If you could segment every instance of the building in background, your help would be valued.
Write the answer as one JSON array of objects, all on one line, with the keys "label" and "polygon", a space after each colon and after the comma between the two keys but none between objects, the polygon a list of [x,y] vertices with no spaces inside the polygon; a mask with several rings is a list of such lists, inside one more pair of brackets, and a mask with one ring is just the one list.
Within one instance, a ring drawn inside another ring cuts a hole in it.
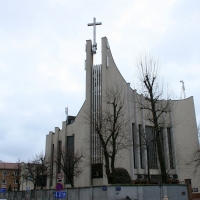
[{"label": "building in background", "polygon": [[24,190],[29,191],[31,190],[46,189],[46,182],[48,171],[48,167],[45,166],[46,163],[40,162],[39,160],[35,159],[34,160],[34,161],[26,163],[21,163],[21,186],[20,186],[22,191]]},{"label": "building in background", "polygon": [[6,188],[6,191],[18,191],[20,187],[20,179],[19,181],[20,173],[20,164],[18,163],[14,163],[0,162],[0,172],[1,188]]},{"label": "building in background", "polygon": [[[85,101],[76,117],[70,117],[62,123],[62,129],[56,127],[54,132],[50,132],[46,137],[46,148],[45,157],[53,164],[51,170],[51,175],[47,180],[47,188],[54,189],[58,181],[57,175],[62,172],[59,167],[54,162],[56,151],[61,148],[67,148],[68,145],[73,146],[74,151],[80,151],[83,155],[83,162],[81,163],[83,171],[78,178],[74,177],[74,183],[77,187],[81,186],[104,185],[108,184],[105,174],[104,161],[100,147],[98,138],[87,119],[87,113],[94,115],[102,109],[103,97],[107,89],[115,85],[119,85],[126,100],[124,103],[126,108],[125,113],[130,122],[127,124],[128,136],[134,145],[135,139],[140,143],[141,134],[138,130],[143,129],[146,136],[152,134],[152,129],[151,125],[144,117],[145,113],[140,108],[140,104],[135,100],[143,97],[130,87],[130,84],[125,81],[115,64],[107,38],[103,37],[101,41],[101,58],[102,62],[98,65],[93,64],[92,42],[90,40],[86,42],[86,59],[85,63],[86,83],[86,94]],[[163,133],[166,137],[164,138],[163,143],[169,178],[169,183],[184,182],[184,179],[192,179],[192,186],[200,190],[199,172],[194,173],[195,164],[191,163],[191,159],[198,147],[198,137],[193,97],[180,100],[172,100],[171,102],[173,105],[172,112],[166,114],[171,126],[163,126]],[[149,152],[139,146],[132,145],[127,150],[123,150],[117,157],[116,167],[126,168],[129,173],[133,183],[143,183],[147,182],[147,164],[146,159],[148,154],[150,158],[150,169],[151,179],[154,184],[160,181],[159,177],[160,173],[158,169],[158,160],[155,147],[151,146]],[[60,181],[65,187],[69,187],[67,178],[64,176]],[[122,55],[127,52],[123,49],[121,49]]]}]

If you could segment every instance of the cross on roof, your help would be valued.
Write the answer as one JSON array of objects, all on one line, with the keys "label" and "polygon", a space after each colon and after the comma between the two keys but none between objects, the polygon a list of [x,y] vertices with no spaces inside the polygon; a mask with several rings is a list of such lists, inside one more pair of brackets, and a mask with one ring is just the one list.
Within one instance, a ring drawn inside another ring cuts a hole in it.
[{"label": "cross on roof", "polygon": [[96,25],[102,25],[102,23],[100,22],[96,22],[96,18],[93,18],[93,23],[88,23],[88,26],[93,26],[93,41],[92,50],[93,54],[95,54],[97,49],[96,36]]}]

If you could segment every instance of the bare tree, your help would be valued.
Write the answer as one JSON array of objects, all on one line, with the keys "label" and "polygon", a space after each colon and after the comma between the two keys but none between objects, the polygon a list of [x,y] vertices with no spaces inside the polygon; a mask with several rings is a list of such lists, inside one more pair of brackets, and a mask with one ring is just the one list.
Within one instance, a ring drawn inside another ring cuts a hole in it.
[{"label": "bare tree", "polygon": [[[143,110],[145,119],[149,125],[153,127],[154,134],[151,142],[155,141],[157,151],[156,152],[158,157],[159,165],[161,173],[162,181],[163,183],[167,183],[167,168],[165,155],[163,145],[163,140],[162,129],[167,126],[169,126],[165,124],[169,122],[169,120],[166,120],[166,113],[169,113],[171,111],[170,100],[168,96],[163,101],[164,92],[163,88],[163,84],[159,80],[158,69],[158,62],[153,58],[145,55],[137,64],[138,67],[140,88],[142,94],[142,98],[137,100],[142,110]],[[149,159],[148,162],[152,162]],[[148,144],[147,147],[148,149]]]},{"label": "bare tree", "polygon": [[[158,161],[157,150],[156,135],[152,126],[147,126],[146,125],[145,130],[141,129],[138,130],[139,134],[139,144],[135,142],[134,146],[140,148],[140,152],[144,155],[142,156],[144,164],[146,165],[148,181],[148,183],[154,183],[155,179],[153,182],[150,170],[153,169],[155,173],[156,170],[158,174],[161,174],[160,166],[159,165],[157,161]],[[168,134],[170,134],[170,128],[167,128],[167,134],[166,136],[163,132],[165,130],[161,130],[160,134],[160,138],[162,147],[163,154],[169,156],[169,160],[167,159],[165,160],[166,168],[166,172],[168,180],[167,179],[168,182],[172,180],[169,175],[170,171],[170,169],[174,168],[174,162],[173,157],[175,156],[175,152],[172,148],[172,143],[171,139],[173,139]],[[168,150],[168,153],[163,151]],[[147,154],[144,156],[145,152]]]},{"label": "bare tree", "polygon": [[60,148],[62,149],[58,149],[54,157],[54,164],[55,162],[59,169],[59,173],[62,171],[65,175],[67,179],[71,185],[71,187],[74,187],[74,177],[78,178],[77,177],[83,172],[82,166],[81,168],[82,158],[83,156],[78,151],[76,152],[75,153],[73,148]]},{"label": "bare tree", "polygon": [[199,169],[200,165],[200,149],[199,149],[194,153],[191,163],[194,163],[195,164],[194,173],[196,173],[198,167]]},{"label": "bare tree", "polygon": [[16,164],[15,170],[10,172],[11,178],[17,182],[17,190],[20,191],[21,177],[22,177],[21,168],[22,164],[21,163],[19,158]]},{"label": "bare tree", "polygon": [[146,152],[146,162],[147,170],[148,182],[151,183],[151,179],[150,170],[152,168],[157,168],[157,166],[155,166],[155,162],[152,162],[152,159],[150,154],[150,150],[153,150],[155,155],[156,155],[156,150],[155,135],[154,133],[148,134],[146,134],[146,130],[145,132],[142,128],[141,130],[138,130],[139,134],[139,142],[141,143],[137,144],[133,144],[136,146],[134,147],[140,147],[141,154],[144,154],[145,150]]},{"label": "bare tree", "polygon": [[44,156],[43,153],[41,153],[37,155],[31,160],[27,163],[24,163],[22,169],[22,174],[23,178],[32,182],[34,186],[34,191],[38,185],[39,187],[40,185],[40,189],[44,189],[43,188],[46,184],[46,178],[49,176],[50,172],[50,166],[48,161],[46,161]]},{"label": "bare tree", "polygon": [[105,163],[105,170],[107,178],[109,184],[113,184],[116,182],[115,177],[116,157],[118,153],[122,150],[127,149],[132,143],[129,137],[128,127],[128,123],[131,119],[127,119],[125,111],[125,99],[122,90],[119,86],[115,85],[112,87],[107,89],[102,95],[102,107],[99,107],[97,112],[92,111],[91,114],[87,114],[87,118],[88,122],[92,124],[92,143],[96,143],[95,144],[92,150],[94,155],[95,151],[100,158],[103,156]]}]

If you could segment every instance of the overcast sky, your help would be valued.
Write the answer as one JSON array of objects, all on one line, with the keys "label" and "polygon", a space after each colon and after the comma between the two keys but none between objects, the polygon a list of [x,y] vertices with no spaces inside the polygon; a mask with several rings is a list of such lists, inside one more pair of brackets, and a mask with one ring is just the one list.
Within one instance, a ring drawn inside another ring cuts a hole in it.
[{"label": "overcast sky", "polygon": [[161,69],[161,74],[173,93],[174,98],[180,99],[181,89],[180,79],[184,81],[186,90],[186,97],[193,96],[195,102],[197,123],[200,119],[200,105],[198,101],[200,97],[199,87],[200,83],[200,0],[194,0],[109,0],[29,0],[0,0],[0,7],[0,160],[7,162],[16,162],[20,157],[21,161],[26,161],[41,151],[45,152],[45,143],[46,135],[56,127],[60,127],[65,118],[65,107],[69,107],[69,115],[76,115],[81,107],[85,99],[85,78],[84,61],[86,57],[85,50],[86,40],[93,39],[93,28],[86,25],[92,23],[95,16],[98,22],[102,22],[102,26],[97,26],[97,37],[98,49],[95,58],[95,64],[100,64],[101,45],[100,41],[102,37],[107,36],[115,62],[126,81],[131,83],[133,89],[136,83],[135,71],[136,67],[136,58],[144,51],[150,52],[158,58]]}]

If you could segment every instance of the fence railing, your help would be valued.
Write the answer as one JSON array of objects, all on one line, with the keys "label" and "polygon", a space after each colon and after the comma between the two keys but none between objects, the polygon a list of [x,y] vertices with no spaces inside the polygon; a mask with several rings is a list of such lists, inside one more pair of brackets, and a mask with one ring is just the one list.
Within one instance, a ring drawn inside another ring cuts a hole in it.
[{"label": "fence railing", "polygon": [[0,199],[11,200],[120,200],[125,199],[127,194],[131,200],[147,200],[164,199],[165,194],[169,200],[175,200],[179,199],[184,200],[188,200],[188,190],[187,185],[178,185],[164,185],[160,186],[156,185],[145,185],[123,186],[103,186],[95,187],[73,188],[68,188],[59,192],[52,190],[47,190],[23,191],[18,191],[12,192],[0,193]]}]

